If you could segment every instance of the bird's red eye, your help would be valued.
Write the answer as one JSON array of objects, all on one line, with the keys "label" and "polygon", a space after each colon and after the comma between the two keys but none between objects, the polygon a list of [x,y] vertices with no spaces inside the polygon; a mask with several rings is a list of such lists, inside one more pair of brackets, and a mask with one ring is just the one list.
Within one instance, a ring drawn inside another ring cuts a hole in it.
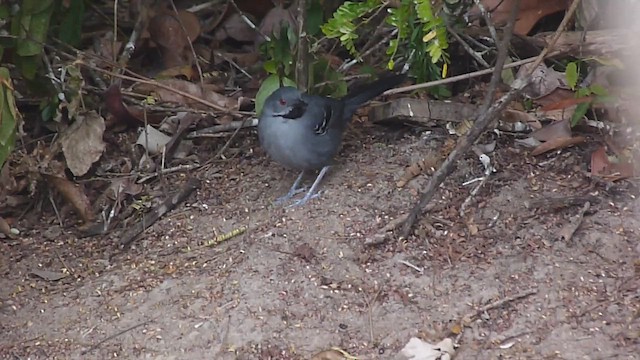
[{"label": "bird's red eye", "polygon": [[279,101],[280,105],[282,105],[283,106],[287,104],[286,100],[282,98],[280,98]]}]

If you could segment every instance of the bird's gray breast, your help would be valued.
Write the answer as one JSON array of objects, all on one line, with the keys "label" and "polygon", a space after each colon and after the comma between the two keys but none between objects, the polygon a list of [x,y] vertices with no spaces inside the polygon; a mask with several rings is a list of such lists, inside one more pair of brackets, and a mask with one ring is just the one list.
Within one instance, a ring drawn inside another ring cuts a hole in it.
[{"label": "bird's gray breast", "polygon": [[276,116],[262,116],[258,126],[259,139],[262,146],[271,158],[277,162],[287,167],[300,170],[307,170],[318,169],[330,164],[338,151],[342,138],[343,129],[327,126],[325,118],[324,106],[309,106],[303,117],[295,119],[287,119]]}]

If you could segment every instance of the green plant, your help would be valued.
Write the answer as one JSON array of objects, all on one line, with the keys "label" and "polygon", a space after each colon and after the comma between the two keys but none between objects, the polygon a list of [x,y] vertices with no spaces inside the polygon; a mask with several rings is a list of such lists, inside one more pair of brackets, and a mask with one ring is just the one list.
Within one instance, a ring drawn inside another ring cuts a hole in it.
[{"label": "green plant", "polygon": [[54,0],[25,0],[15,2],[15,4],[7,3],[0,4],[0,22],[8,25],[8,30],[12,36],[3,38],[0,42],[0,60],[5,54],[7,49],[13,50],[13,63],[19,68],[26,79],[34,79],[42,63],[41,58],[47,37],[53,28],[55,34],[60,40],[73,46],[77,46],[81,38],[81,23],[84,13],[84,0],[70,0],[66,1]]},{"label": "green plant", "polygon": [[16,133],[20,119],[20,114],[17,110],[13,93],[14,91],[9,71],[7,68],[1,67],[0,70],[0,169],[2,169],[3,165],[13,149],[15,143]]},{"label": "green plant", "polygon": [[[261,113],[265,99],[281,85],[288,86],[296,86],[294,79],[296,55],[298,42],[297,35],[289,26],[281,26],[279,34],[270,34],[270,40],[262,44],[261,51],[268,60],[264,64],[264,69],[269,75],[262,83],[256,97],[255,109],[257,114]],[[310,52],[309,77],[308,86],[311,93],[329,94],[335,96],[341,96],[346,94],[347,86],[341,75],[331,68],[327,60],[321,57],[316,57],[313,48]],[[323,10],[320,0],[313,0],[308,3],[306,23],[306,30],[307,36],[311,37],[319,33],[323,20]],[[318,87],[314,86],[319,83],[326,83],[326,85]]]},{"label": "green plant", "polygon": [[[396,59],[400,56],[410,60],[412,73],[417,77],[419,82],[441,77],[442,68],[449,60],[447,53],[448,43],[446,26],[443,19],[436,15],[430,0],[401,0],[398,7],[388,9],[388,13],[385,19],[386,23],[395,27],[397,31],[387,46],[386,52],[389,57],[388,64],[389,69],[394,68]],[[374,15],[378,13],[387,3],[374,0],[369,0],[362,2],[345,2],[336,11],[333,16],[321,29],[328,38],[338,38],[343,46],[355,57],[359,55],[355,42],[358,38],[358,30],[368,24]]]},{"label": "green plant", "polygon": [[269,41],[264,42],[261,47],[262,52],[268,60],[264,64],[264,69],[269,75],[262,83],[256,95],[256,102],[255,107],[257,115],[260,115],[266,98],[281,85],[288,86],[295,86],[295,81],[293,80],[294,62],[294,58],[292,50],[296,42],[296,35],[290,27],[286,26],[281,26],[279,34],[272,34]]},{"label": "green plant", "polygon": [[587,101],[579,102],[576,107],[571,119],[571,127],[576,126],[586,114],[593,104],[595,102],[605,100],[609,95],[606,89],[596,83],[589,86],[578,86],[578,81],[580,77],[580,70],[579,63],[575,62],[571,62],[567,64],[565,71],[565,77],[567,81],[567,85],[573,90],[575,91],[575,95],[577,99],[582,99],[591,98]]}]

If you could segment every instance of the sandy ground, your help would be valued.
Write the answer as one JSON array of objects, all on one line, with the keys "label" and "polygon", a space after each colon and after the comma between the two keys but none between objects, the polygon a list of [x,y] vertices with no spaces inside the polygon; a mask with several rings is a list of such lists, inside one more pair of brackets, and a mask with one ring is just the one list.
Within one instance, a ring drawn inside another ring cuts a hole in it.
[{"label": "sandy ground", "polygon": [[[433,343],[459,331],[461,318],[473,314],[458,340],[457,359],[640,359],[640,202],[633,200],[634,188],[625,182],[608,187],[586,177],[585,149],[577,148],[534,158],[507,138],[500,140],[492,157],[498,169],[460,217],[459,210],[474,185],[462,186],[463,182],[482,175],[483,168],[472,154],[463,159],[436,197],[433,210],[423,217],[408,240],[391,239],[373,247],[364,242],[396,217],[408,212],[428,178],[424,174],[400,190],[394,185],[405,167],[425,153],[443,148],[444,137],[424,138],[417,134],[363,125],[351,132],[337,164],[323,185],[324,195],[301,208],[288,209],[272,205],[272,200],[285,193],[296,175],[270,162],[258,148],[255,136],[248,131],[227,155],[235,157],[198,172],[203,187],[178,208],[147,230],[129,250],[116,247],[120,230],[105,238],[78,239],[72,226],[61,230],[54,217],[44,216],[42,226],[24,232],[21,240],[0,240],[0,358],[13,359],[309,359],[316,353],[336,346],[361,359],[399,359],[398,352],[414,336]],[[562,229],[574,221],[582,206],[531,208],[526,201],[587,194],[597,197],[572,238],[561,239]],[[175,177],[154,183],[158,196],[175,191],[185,178]],[[245,226],[250,230],[215,246],[202,247],[208,240]],[[33,270],[68,274],[60,280],[42,279]],[[213,154],[218,143],[200,147],[202,158]]]}]

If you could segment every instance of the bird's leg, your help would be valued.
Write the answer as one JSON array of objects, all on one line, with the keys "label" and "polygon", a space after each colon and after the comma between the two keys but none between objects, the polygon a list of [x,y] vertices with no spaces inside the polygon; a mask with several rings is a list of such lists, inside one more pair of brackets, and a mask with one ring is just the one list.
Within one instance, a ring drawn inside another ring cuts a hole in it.
[{"label": "bird's leg", "polygon": [[302,179],[304,175],[304,171],[302,171],[297,178],[288,192],[288,193],[281,197],[275,200],[275,204],[277,205],[287,201],[288,200],[295,195],[306,190],[306,188],[298,188],[298,186]]},{"label": "bird's leg", "polygon": [[288,207],[294,207],[304,205],[308,201],[319,196],[320,195],[319,191],[317,194],[315,191],[318,186],[326,173],[329,170],[330,166],[324,166],[321,170],[311,187],[304,197],[301,199],[296,201]]}]

